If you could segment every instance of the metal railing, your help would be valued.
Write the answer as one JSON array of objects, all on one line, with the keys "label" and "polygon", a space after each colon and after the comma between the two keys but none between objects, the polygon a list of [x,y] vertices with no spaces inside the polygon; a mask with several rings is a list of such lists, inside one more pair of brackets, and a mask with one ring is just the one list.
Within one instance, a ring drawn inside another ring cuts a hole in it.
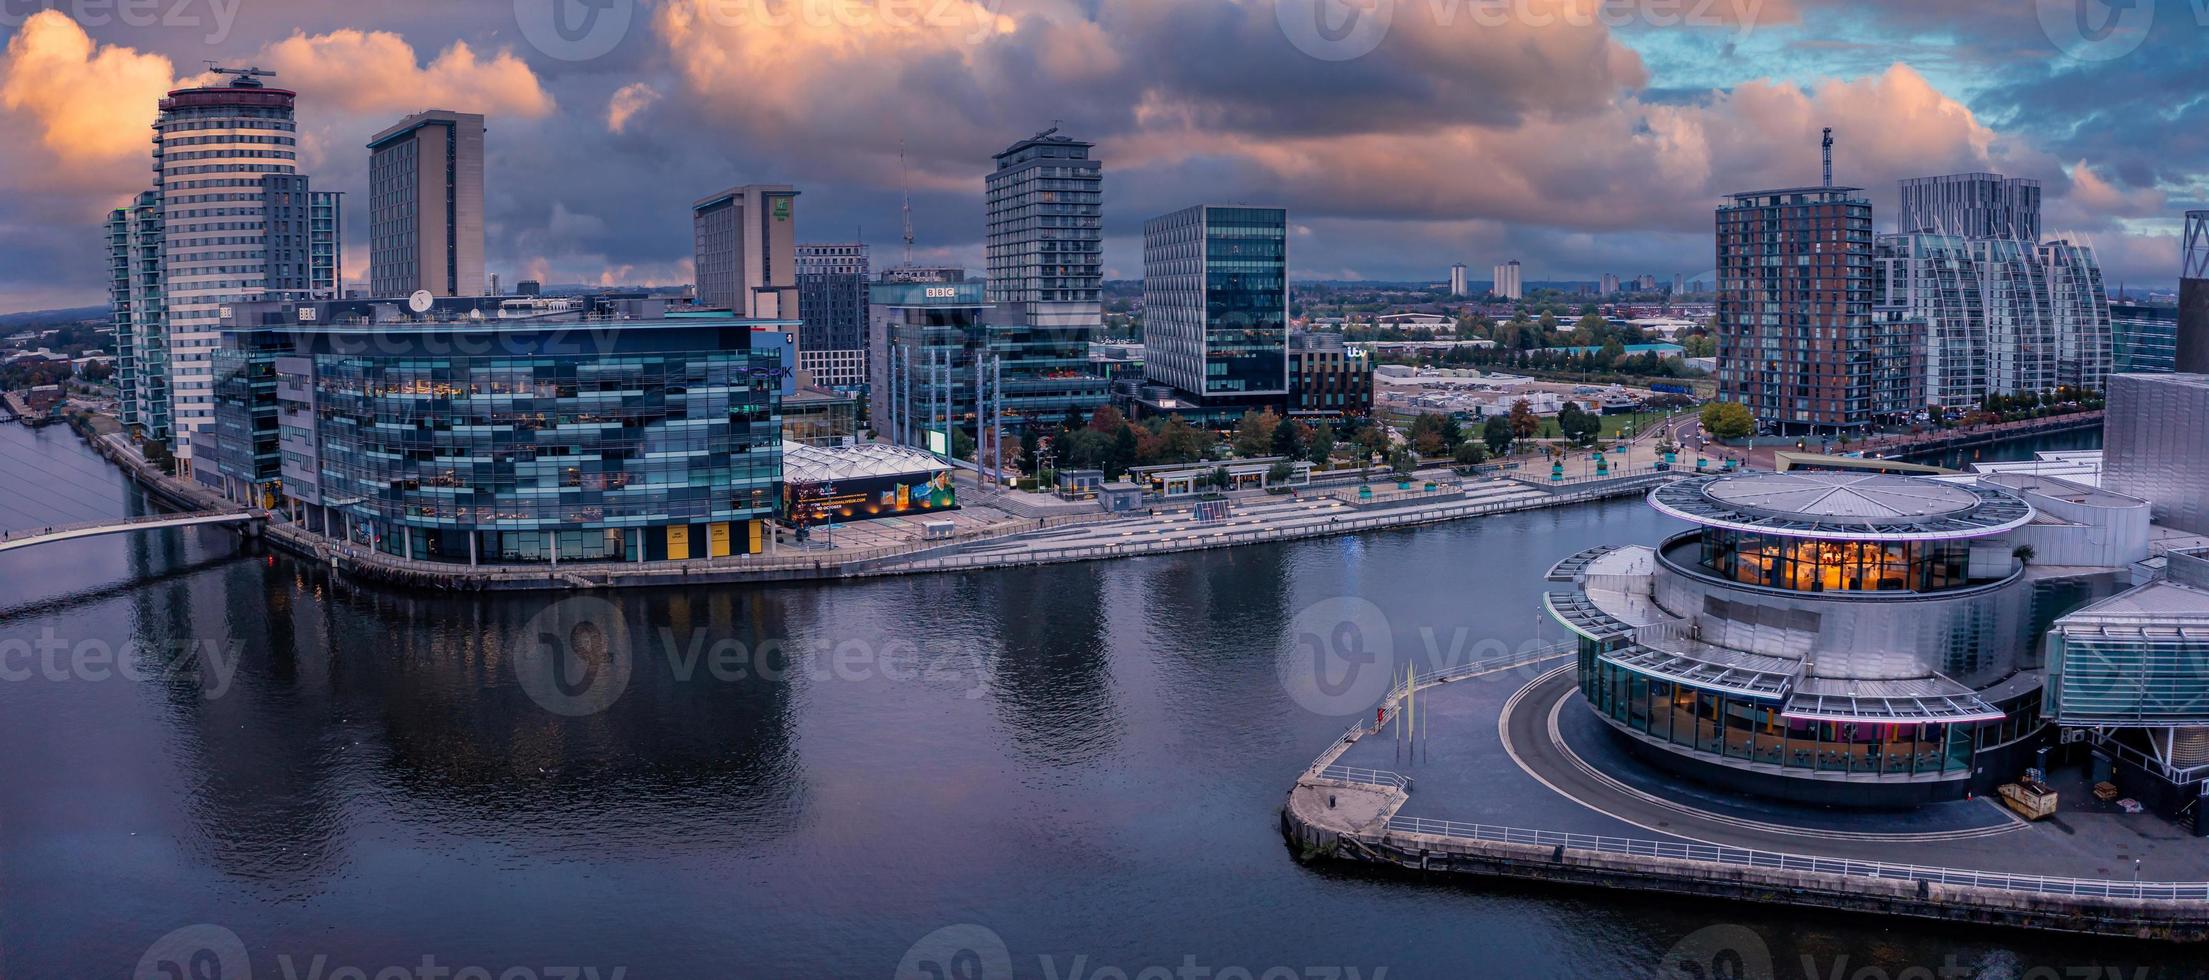
[{"label": "metal railing", "polygon": [[1328,765],[1318,771],[1317,776],[1339,781],[1389,787],[1408,791],[1412,782],[1400,773],[1384,770],[1336,765]]},{"label": "metal railing", "polygon": [[1322,775],[1347,748],[1366,735],[1382,731],[1388,713],[1393,711],[1412,687],[1420,688],[1543,661],[1568,654],[1577,649],[1574,641],[1566,641],[1536,647],[1494,658],[1414,673],[1408,681],[1400,681],[1378,702],[1379,716],[1373,717],[1361,716],[1317,757],[1306,772]]},{"label": "metal railing", "polygon": [[27,543],[35,539],[51,538],[60,539],[76,536],[87,536],[86,532],[120,532],[143,526],[188,526],[248,521],[255,519],[256,514],[240,508],[216,511],[164,513],[36,528],[20,529],[0,532],[0,543]]},{"label": "metal railing", "polygon": [[1595,853],[1695,861],[1737,867],[1817,873],[1862,880],[1907,881],[2045,895],[2160,901],[2209,901],[2209,882],[2177,883],[2064,878],[1820,857],[1707,844],[1620,838],[1401,816],[1390,817],[1386,826],[1393,832],[1489,842],[1564,848]]},{"label": "metal railing", "polygon": [[946,570],[1050,563],[1186,551],[1293,540],[1441,522],[1475,516],[1568,504],[1607,496],[1606,489],[1541,498],[1509,497],[1456,506],[1400,510],[1287,528],[1270,528],[1251,531],[1220,531],[1206,536],[975,555],[954,555],[896,564],[899,571]]}]

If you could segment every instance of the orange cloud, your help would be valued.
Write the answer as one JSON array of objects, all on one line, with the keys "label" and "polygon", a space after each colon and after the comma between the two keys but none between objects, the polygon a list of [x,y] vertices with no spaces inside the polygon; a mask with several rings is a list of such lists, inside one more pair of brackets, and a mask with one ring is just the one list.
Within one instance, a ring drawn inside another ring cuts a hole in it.
[{"label": "orange cloud", "polygon": [[358,113],[404,114],[435,105],[471,112],[535,118],[549,114],[555,105],[527,64],[505,49],[484,60],[466,43],[456,41],[425,66],[418,63],[415,49],[401,36],[388,32],[345,29],[318,35],[295,34],[262,50],[263,65],[277,70],[280,83],[321,105]]},{"label": "orange cloud", "polygon": [[1712,206],[1727,192],[1818,181],[1818,131],[1833,125],[1839,138],[1837,180],[1880,189],[1900,176],[1985,164],[1996,135],[1961,104],[1941,94],[1913,70],[1898,64],[1880,75],[1849,81],[1826,81],[1808,93],[1795,86],[1760,81],[1713,93],[1700,105],[1650,105],[1625,95],[1599,113],[1568,118],[1530,117],[1513,126],[1453,125],[1418,133],[1373,132],[1293,138],[1264,138],[1192,128],[1153,131],[1128,139],[1134,154],[1159,162],[1204,158],[1240,161],[1268,199],[1338,202],[1346,215],[1396,219],[1490,219],[1589,229],[1667,227],[1684,231],[1707,227]]},{"label": "orange cloud", "polygon": [[38,132],[40,143],[62,163],[72,166],[101,166],[129,160],[135,176],[143,181],[149,134],[158,99],[173,86],[171,63],[166,58],[115,45],[97,46],[76,22],[57,10],[44,10],[29,17],[7,45],[5,64],[0,66],[0,109],[29,123]]},{"label": "orange cloud", "polygon": [[2095,173],[2087,161],[2081,159],[2069,168],[2071,183],[2069,202],[2072,208],[2094,218],[2105,220],[2120,218],[2156,217],[2166,215],[2167,198],[2164,193],[2154,188],[2143,188],[2129,191],[2117,187]]},{"label": "orange cloud", "polygon": [[607,129],[616,134],[624,132],[629,120],[661,98],[661,93],[647,84],[638,82],[623,87],[615,92],[609,101],[607,112]]}]

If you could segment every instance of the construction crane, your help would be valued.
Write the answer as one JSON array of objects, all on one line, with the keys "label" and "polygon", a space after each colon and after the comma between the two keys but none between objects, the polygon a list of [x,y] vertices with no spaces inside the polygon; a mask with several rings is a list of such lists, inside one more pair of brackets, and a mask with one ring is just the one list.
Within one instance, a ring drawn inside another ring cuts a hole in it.
[{"label": "construction crane", "polygon": [[220,66],[215,60],[206,60],[207,72],[215,74],[232,76],[231,87],[263,87],[260,78],[275,76],[275,72],[254,66],[243,68],[232,68]]}]

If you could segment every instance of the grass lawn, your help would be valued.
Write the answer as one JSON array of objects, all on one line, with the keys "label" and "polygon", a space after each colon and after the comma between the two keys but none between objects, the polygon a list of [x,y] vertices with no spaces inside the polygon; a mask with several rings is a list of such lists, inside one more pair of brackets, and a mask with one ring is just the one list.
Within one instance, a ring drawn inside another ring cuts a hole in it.
[{"label": "grass lawn", "polygon": [[[1601,439],[1617,438],[1627,424],[1631,424],[1635,433],[1642,433],[1668,417],[1668,412],[1636,412],[1638,413],[1602,416]],[[1563,438],[1562,432],[1553,416],[1542,419],[1543,426],[1535,438]]]}]

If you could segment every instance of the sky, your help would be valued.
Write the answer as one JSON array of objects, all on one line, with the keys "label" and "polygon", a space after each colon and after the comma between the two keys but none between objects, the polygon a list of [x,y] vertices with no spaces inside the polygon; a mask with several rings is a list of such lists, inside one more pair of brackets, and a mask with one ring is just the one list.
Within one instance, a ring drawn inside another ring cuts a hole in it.
[{"label": "sky", "polygon": [[2174,285],[2182,211],[2208,205],[2209,0],[69,0],[0,0],[0,312],[105,303],[104,213],[150,185],[149,127],[163,92],[205,80],[205,62],[264,67],[297,93],[302,167],[317,188],[347,191],[347,279],[367,279],[366,139],[409,112],[438,107],[488,115],[486,266],[505,280],[663,286],[691,281],[688,203],[731,184],[796,184],[801,241],[868,241],[878,269],[901,260],[901,201],[909,188],[918,260],[983,268],[983,180],[995,152],[1050,125],[1094,143],[1105,168],[1106,276],[1139,278],[1141,222],[1192,203],[1252,203],[1289,208],[1294,278],[1441,281],[1454,261],[1482,281],[1496,262],[1519,258],[1527,281],[1706,274],[1713,267],[1712,210],[1726,192],[1817,183],[1820,128],[1836,129],[1836,183],[1866,188],[1879,230],[1891,230],[1897,178],[1984,169],[2042,181],[2046,232],[2094,243],[2113,288]]}]

